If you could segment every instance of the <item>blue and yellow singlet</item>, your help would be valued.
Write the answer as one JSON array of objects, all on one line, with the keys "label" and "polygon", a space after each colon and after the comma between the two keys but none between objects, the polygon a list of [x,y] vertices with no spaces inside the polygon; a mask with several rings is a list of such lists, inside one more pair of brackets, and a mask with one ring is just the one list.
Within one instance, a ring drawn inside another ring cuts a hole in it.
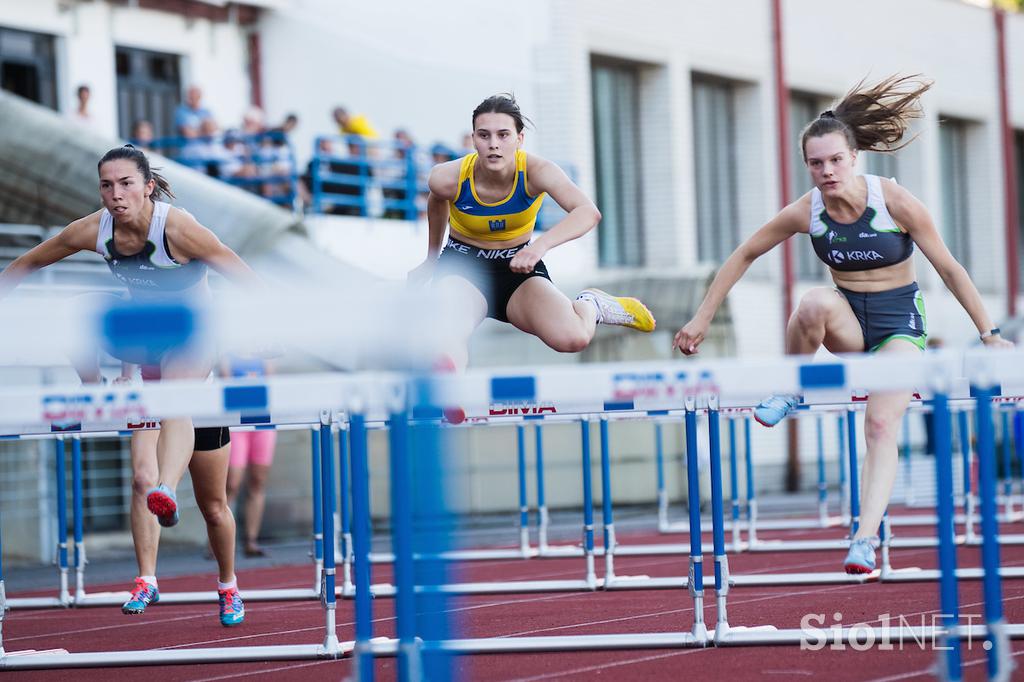
[{"label": "blue and yellow singlet", "polygon": [[528,154],[521,150],[516,150],[516,174],[511,192],[501,201],[494,203],[484,202],[477,196],[472,172],[479,154],[473,152],[464,157],[461,163],[457,198],[449,204],[451,230],[455,233],[475,240],[501,242],[516,239],[532,231],[545,194],[531,196],[528,192],[526,167]]}]

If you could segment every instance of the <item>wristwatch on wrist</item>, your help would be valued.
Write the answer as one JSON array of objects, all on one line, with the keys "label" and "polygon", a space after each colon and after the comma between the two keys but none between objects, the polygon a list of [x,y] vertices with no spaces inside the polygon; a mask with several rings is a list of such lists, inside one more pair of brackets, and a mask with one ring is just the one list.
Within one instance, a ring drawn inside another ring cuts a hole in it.
[{"label": "wristwatch on wrist", "polygon": [[992,336],[999,335],[1002,331],[997,327],[979,335],[979,338],[983,341],[988,338]]}]

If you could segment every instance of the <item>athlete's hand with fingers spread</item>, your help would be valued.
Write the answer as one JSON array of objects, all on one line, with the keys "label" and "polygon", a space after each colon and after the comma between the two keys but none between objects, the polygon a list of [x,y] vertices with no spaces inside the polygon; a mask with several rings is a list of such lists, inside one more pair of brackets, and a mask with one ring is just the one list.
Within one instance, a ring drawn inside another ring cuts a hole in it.
[{"label": "athlete's hand with fingers spread", "polygon": [[691,320],[677,332],[674,338],[673,347],[679,349],[683,354],[688,355],[697,354],[699,345],[704,341],[709,324],[700,322],[696,320]]},{"label": "athlete's hand with fingers spread", "polygon": [[546,252],[544,248],[539,246],[534,242],[520,249],[511,260],[509,267],[513,272],[522,273],[530,273],[534,271],[535,266],[542,258]]},{"label": "athlete's hand with fingers spread", "polygon": [[426,284],[431,278],[437,262],[437,256],[429,257],[422,263],[408,273],[407,278],[407,283],[411,286]]}]

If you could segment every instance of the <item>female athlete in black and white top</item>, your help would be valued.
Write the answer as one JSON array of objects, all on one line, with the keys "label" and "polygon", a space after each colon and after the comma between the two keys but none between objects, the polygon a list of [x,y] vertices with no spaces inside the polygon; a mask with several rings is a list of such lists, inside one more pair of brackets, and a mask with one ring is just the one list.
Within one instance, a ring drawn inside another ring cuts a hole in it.
[{"label": "female athlete in black and white top", "polygon": [[[146,301],[187,298],[200,301],[208,298],[207,265],[234,281],[257,283],[255,273],[228,247],[187,212],[159,199],[173,196],[165,179],[153,172],[144,153],[128,144],[108,151],[98,163],[99,189],[104,208],[70,223],[63,231],[14,260],[0,275],[0,297],[34,271],[84,250],[96,251],[103,255],[113,275],[126,286],[133,300]],[[223,455],[193,458],[196,437],[190,417],[162,419],[160,431],[136,432],[132,439],[133,477],[131,523],[140,573],[132,599],[122,608],[127,613],[141,613],[148,603],[159,600],[155,578],[159,528],[146,510],[147,505],[163,526],[175,525],[179,516],[174,492],[187,466],[191,470],[197,501],[206,520],[211,545],[220,567],[221,622],[226,625],[240,624],[244,612],[237,594],[233,563],[235,523],[226,501],[227,449],[207,448]],[[207,378],[214,364],[213,354],[207,349],[162,348],[149,345],[138,356],[121,359],[143,365],[143,379]]]}]

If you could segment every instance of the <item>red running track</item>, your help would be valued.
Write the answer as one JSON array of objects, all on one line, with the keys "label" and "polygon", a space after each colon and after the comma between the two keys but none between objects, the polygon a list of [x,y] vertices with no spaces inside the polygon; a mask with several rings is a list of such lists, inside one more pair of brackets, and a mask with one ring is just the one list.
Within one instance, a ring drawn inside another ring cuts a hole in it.
[{"label": "red running track", "polygon": [[[616,680],[681,679],[688,676],[727,680],[931,680],[938,653],[911,643],[892,649],[801,651],[795,646],[564,653],[479,655],[456,658],[455,667],[465,680],[590,680],[596,676]],[[6,650],[62,648],[72,652],[137,649],[320,643],[323,638],[323,612],[318,602],[250,602],[244,626],[227,630],[218,624],[216,605],[155,605],[143,616],[123,616],[117,608],[22,610],[10,611],[3,625]],[[454,597],[449,605],[460,635],[466,637],[498,637],[690,631],[694,609],[687,591],[678,589],[577,593]],[[734,625],[768,624],[797,629],[806,613],[824,614],[826,628],[840,612],[842,625],[879,625],[882,614],[905,618],[908,623],[929,625],[939,611],[938,583],[873,584],[779,587],[732,587],[729,598],[729,621]],[[337,680],[352,675],[351,660],[335,660],[21,672],[25,680],[210,680],[242,679]],[[461,581],[558,579],[583,577],[582,558],[468,562],[459,565],[456,578]],[[843,552],[811,552],[731,555],[729,565],[734,574],[840,570]],[[310,566],[251,570],[240,577],[242,589],[309,587]],[[687,571],[685,556],[617,557],[617,575],[683,576]],[[1024,623],[1024,579],[1003,581],[1004,606],[1008,622]],[[960,582],[960,611],[980,622],[983,610],[980,580]],[[935,568],[936,549],[907,549],[894,551],[893,566]],[[161,579],[162,592],[210,589],[213,574]],[[374,600],[374,635],[394,636],[393,600]],[[965,680],[985,679],[985,653],[976,641],[964,650]],[[342,641],[353,639],[352,601],[340,601],[337,634]],[[839,538],[843,530],[763,533],[766,538]],[[1024,566],[1024,547],[1002,547],[1002,566]],[[684,537],[647,535],[623,536],[620,544],[682,541]],[[384,657],[376,662],[377,679],[390,680],[396,677],[396,660]],[[979,566],[979,548],[959,548],[959,566]],[[705,620],[715,623],[713,577],[707,580]],[[374,582],[391,581],[390,567],[374,566]],[[706,574],[714,575],[709,543],[704,542]],[[898,528],[901,537],[926,534],[928,529]],[[1024,643],[1013,643],[1014,659],[1024,664]],[[120,584],[93,587],[97,591],[126,588]],[[1020,527],[1006,526],[1003,532],[1021,532]],[[597,559],[599,576],[604,563]]]}]

